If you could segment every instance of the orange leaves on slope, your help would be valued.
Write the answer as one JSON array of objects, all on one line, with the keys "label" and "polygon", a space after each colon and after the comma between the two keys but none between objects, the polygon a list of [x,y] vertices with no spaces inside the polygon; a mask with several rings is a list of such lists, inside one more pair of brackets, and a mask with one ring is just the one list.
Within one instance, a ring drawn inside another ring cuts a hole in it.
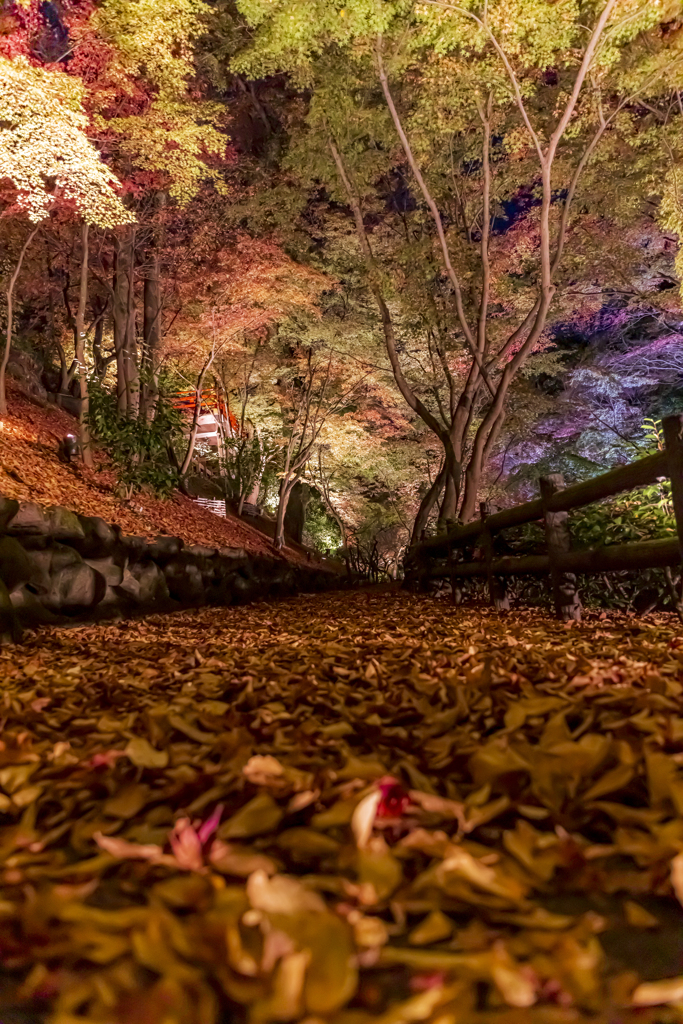
[{"label": "orange leaves on slope", "polygon": [[[152,538],[162,533],[180,537],[187,543],[219,547],[241,547],[248,551],[277,556],[269,539],[247,524],[233,517],[220,518],[179,493],[167,501],[146,494],[136,494],[129,503],[114,496],[115,479],[104,458],[95,452],[96,463],[103,463],[103,468],[95,473],[79,466],[64,466],[57,458],[57,441],[75,428],[75,420],[61,410],[49,407],[42,409],[29,402],[10,386],[10,411],[0,431],[0,493],[9,497],[37,502],[44,505],[62,505],[79,514],[99,517],[122,528],[124,533]],[[303,557],[287,548],[285,555],[293,561],[303,561]]]}]

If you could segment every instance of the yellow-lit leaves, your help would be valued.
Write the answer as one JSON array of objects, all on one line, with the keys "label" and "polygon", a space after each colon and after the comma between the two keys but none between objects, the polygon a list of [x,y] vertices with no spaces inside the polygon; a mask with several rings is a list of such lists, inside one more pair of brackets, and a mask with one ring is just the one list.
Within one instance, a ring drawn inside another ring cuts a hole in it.
[{"label": "yellow-lit leaves", "polygon": [[57,201],[73,202],[86,222],[104,227],[111,227],[134,220],[117,195],[118,181],[87,137],[88,120],[82,107],[83,89],[78,79],[59,71],[48,70],[31,64],[20,56],[11,61],[3,56],[0,61],[0,178],[11,180],[17,189],[17,203],[34,223],[43,220]]},{"label": "yellow-lit leaves", "polygon": [[0,866],[5,892],[0,908],[0,940],[14,964],[7,996],[20,1005],[45,992],[58,1024],[80,1019],[125,1024],[213,1024],[235,1003],[248,1024],[276,1021],[455,1024],[494,1022],[600,1021],[607,1012],[636,1024],[646,1007],[679,1003],[680,979],[643,975],[642,940],[665,957],[680,930],[683,896],[683,823],[680,800],[683,751],[681,677],[683,654],[667,624],[612,623],[619,649],[601,649],[603,624],[587,623],[570,631],[525,612],[504,620],[406,595],[379,597],[364,594],[297,599],[293,602],[41,634],[26,649],[0,650],[5,723],[0,744]]},{"label": "yellow-lit leaves", "polygon": [[129,741],[124,751],[133,764],[142,768],[155,768],[162,769],[168,766],[168,752],[165,750],[157,750],[145,739],[141,737],[135,737]]}]

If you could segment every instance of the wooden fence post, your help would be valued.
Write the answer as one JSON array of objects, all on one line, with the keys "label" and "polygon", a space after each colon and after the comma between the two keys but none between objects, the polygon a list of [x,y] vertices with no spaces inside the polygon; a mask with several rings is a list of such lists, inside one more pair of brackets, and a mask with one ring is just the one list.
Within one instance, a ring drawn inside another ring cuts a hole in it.
[{"label": "wooden fence post", "polygon": [[561,572],[557,567],[557,556],[571,551],[571,536],[567,512],[552,512],[545,507],[549,498],[559,491],[564,489],[564,477],[560,474],[552,474],[539,480],[541,495],[544,506],[545,531],[548,555],[550,559],[553,596],[556,613],[565,621],[581,621],[581,604],[577,588],[576,575],[572,573]]},{"label": "wooden fence post", "polygon": [[672,501],[676,523],[679,544],[683,559],[683,415],[673,415],[663,419],[662,424],[665,440],[668,470],[671,483]]},{"label": "wooden fence post", "polygon": [[488,507],[486,502],[480,502],[480,516],[483,528],[480,538],[485,558],[489,597],[490,602],[498,612],[510,610],[507,588],[505,581],[499,577],[494,575],[492,571],[493,553],[493,544],[492,533],[486,525],[486,519],[488,515]]}]

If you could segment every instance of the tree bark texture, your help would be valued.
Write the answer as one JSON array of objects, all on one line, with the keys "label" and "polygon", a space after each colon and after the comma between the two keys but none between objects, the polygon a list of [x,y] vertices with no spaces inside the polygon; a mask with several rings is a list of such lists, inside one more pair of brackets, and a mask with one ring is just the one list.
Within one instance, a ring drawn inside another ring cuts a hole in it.
[{"label": "tree bark texture", "polygon": [[83,222],[81,233],[81,263],[78,307],[76,317],[76,349],[75,354],[78,365],[78,380],[80,404],[79,415],[79,440],[82,460],[87,467],[92,468],[93,462],[89,425],[89,402],[88,381],[85,348],[85,318],[87,303],[89,278],[88,274],[89,260],[89,225]]},{"label": "tree bark texture", "polygon": [[9,360],[11,345],[13,325],[13,304],[14,290],[23,262],[27,250],[38,230],[37,225],[30,233],[24,243],[8,285],[6,293],[7,311],[7,320],[5,346],[0,367],[0,416],[7,416],[6,384],[6,370]]},{"label": "tree bark texture", "polygon": [[161,362],[162,342],[162,324],[161,251],[164,241],[163,225],[158,222],[166,205],[166,194],[160,191],[155,197],[154,205],[155,221],[143,288],[143,307],[144,371],[141,404],[141,414],[150,422],[154,417],[159,395],[159,374]]},{"label": "tree bark texture", "polygon": [[135,351],[134,334],[135,298],[131,291],[131,287],[134,283],[134,256],[135,236],[134,227],[126,227],[115,235],[114,275],[112,293],[112,311],[114,342],[117,370],[117,406],[120,414],[127,417],[134,417],[137,412],[139,397],[139,381]]}]

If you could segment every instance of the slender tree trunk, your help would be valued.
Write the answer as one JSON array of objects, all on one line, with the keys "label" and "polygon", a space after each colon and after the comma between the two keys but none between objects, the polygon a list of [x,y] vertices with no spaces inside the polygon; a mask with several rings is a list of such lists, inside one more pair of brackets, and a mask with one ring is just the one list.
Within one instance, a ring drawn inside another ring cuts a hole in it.
[{"label": "slender tree trunk", "polygon": [[199,373],[197,380],[195,392],[195,401],[193,417],[190,433],[188,440],[188,446],[180,470],[180,474],[181,482],[185,477],[189,469],[194,451],[198,429],[199,421],[201,410],[203,380],[213,361],[215,353],[215,344],[210,354]]},{"label": "slender tree trunk", "polygon": [[60,408],[62,405],[62,395],[67,393],[77,370],[78,364],[76,359],[73,360],[70,367],[67,366],[66,355],[63,346],[55,334],[53,340],[58,352],[58,356],[60,361],[60,377],[56,399],[56,403]]},{"label": "slender tree trunk", "polygon": [[135,269],[135,225],[130,228],[130,252],[128,264],[127,315],[125,341],[126,379],[128,398],[128,418],[136,419],[139,413],[140,397],[140,381],[136,334],[136,314],[134,273]]},{"label": "slender tree trunk", "polygon": [[[149,422],[154,418],[159,392],[159,371],[161,363],[162,334],[161,255],[160,251],[164,241],[163,224],[155,223],[153,231],[152,247],[149,257],[149,267],[144,281],[143,312],[143,323],[145,378],[143,382],[141,413]],[[154,198],[155,216],[161,217],[166,204],[166,192],[158,192]]]},{"label": "slender tree trunk", "polygon": [[30,233],[23,245],[12,275],[9,282],[6,293],[7,311],[7,321],[5,347],[0,367],[0,416],[5,417],[7,413],[6,384],[6,370],[9,360],[13,326],[13,300],[14,290],[23,262],[27,250],[38,230],[37,225]]},{"label": "slender tree trunk", "polygon": [[280,487],[278,508],[277,512],[275,532],[275,546],[277,550],[281,550],[285,545],[284,522],[289,499],[296,479],[296,473],[292,480],[287,473],[283,476]]},{"label": "slender tree trunk", "polygon": [[105,299],[103,306],[98,304],[97,317],[94,330],[93,343],[93,354],[94,370],[97,377],[102,382],[106,375],[109,362],[109,359],[102,354],[102,345],[104,337],[104,326],[106,311],[108,303]]},{"label": "slender tree trunk", "polygon": [[61,394],[67,390],[71,380],[64,349],[58,336],[55,321],[55,309],[53,289],[53,279],[54,275],[50,258],[49,248],[46,244],[46,264],[48,284],[48,298],[50,318],[50,340],[57,351],[60,364],[60,372],[58,388],[55,398],[57,406],[61,407]]},{"label": "slender tree trunk", "polygon": [[80,404],[79,417],[79,437],[82,460],[87,467],[91,468],[93,464],[89,426],[89,400],[87,370],[85,350],[85,320],[88,292],[89,234],[89,225],[84,222],[81,231],[82,251],[78,309],[76,316],[76,360],[78,364],[78,375]]},{"label": "slender tree trunk", "polygon": [[423,498],[417,513],[413,527],[409,547],[412,548],[421,541],[431,513],[434,506],[438,500],[444,485],[446,474],[446,468],[444,463],[431,486]]},{"label": "slender tree trunk", "polygon": [[452,472],[446,474],[446,485],[437,523],[439,528],[446,528],[448,524],[454,521],[457,516],[458,493],[455,479]]},{"label": "slender tree trunk", "polygon": [[342,548],[347,546],[348,531],[344,522],[331,500],[331,498],[328,491],[323,487],[322,492],[325,505],[335,521],[340,531],[341,544]]},{"label": "slender tree trunk", "polygon": [[444,466],[445,470],[444,485],[444,495],[438,518],[438,528],[444,528],[449,521],[454,521],[457,516],[461,466],[455,455],[450,439],[445,446],[445,457]]},{"label": "slender tree trunk", "polygon": [[112,309],[113,330],[117,372],[117,407],[120,415],[128,416],[129,410],[128,395],[126,347],[129,309],[128,290],[129,279],[128,264],[129,251],[127,237],[129,229],[125,229],[125,233],[115,235],[115,248]]}]

